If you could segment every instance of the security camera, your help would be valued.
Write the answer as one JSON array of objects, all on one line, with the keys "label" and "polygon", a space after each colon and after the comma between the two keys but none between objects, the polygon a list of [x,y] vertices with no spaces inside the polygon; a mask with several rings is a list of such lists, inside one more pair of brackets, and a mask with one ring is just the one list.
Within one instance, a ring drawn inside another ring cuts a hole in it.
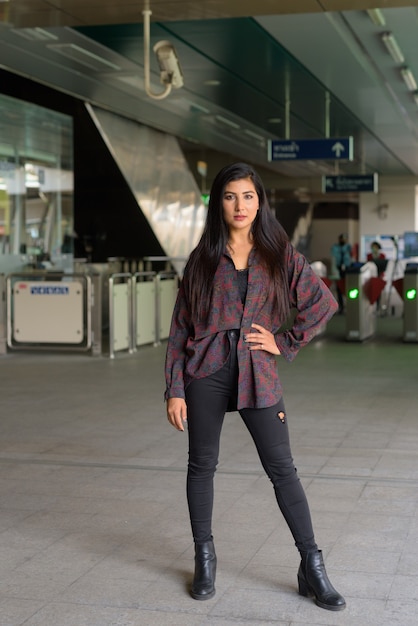
[{"label": "security camera", "polygon": [[176,52],[172,44],[169,41],[163,40],[158,42],[154,45],[153,50],[155,52],[160,69],[160,79],[162,84],[170,84],[175,88],[181,88],[184,84],[182,71],[180,65]]}]

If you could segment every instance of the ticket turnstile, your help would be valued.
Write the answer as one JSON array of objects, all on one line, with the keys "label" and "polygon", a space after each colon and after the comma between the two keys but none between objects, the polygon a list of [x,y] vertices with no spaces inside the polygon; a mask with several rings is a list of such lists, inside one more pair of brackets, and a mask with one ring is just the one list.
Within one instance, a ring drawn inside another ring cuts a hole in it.
[{"label": "ticket turnstile", "polygon": [[363,264],[354,264],[347,269],[345,279],[346,309],[346,341],[362,341],[368,338],[374,334],[376,326],[376,309],[375,305],[371,304],[365,288],[372,277],[377,277],[377,268],[375,264],[371,262]]},{"label": "ticket turnstile", "polygon": [[418,263],[406,263],[403,285],[404,292],[403,295],[404,304],[403,325],[403,340],[406,342],[418,342]]}]

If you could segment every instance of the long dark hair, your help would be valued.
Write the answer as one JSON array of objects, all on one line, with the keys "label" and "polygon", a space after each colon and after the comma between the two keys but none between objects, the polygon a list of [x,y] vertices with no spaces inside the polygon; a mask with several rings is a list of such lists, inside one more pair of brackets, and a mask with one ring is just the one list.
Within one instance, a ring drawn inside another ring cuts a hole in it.
[{"label": "long dark hair", "polygon": [[218,172],[212,184],[205,226],[199,243],[192,252],[186,265],[184,286],[189,303],[192,321],[205,321],[209,311],[213,287],[213,281],[215,273],[228,241],[229,231],[223,217],[223,198],[225,187],[229,182],[249,178],[253,183],[257,193],[259,202],[259,209],[251,228],[255,248],[261,261],[268,271],[271,281],[270,289],[274,292],[276,309],[280,319],[285,320],[290,312],[288,277],[286,259],[287,255],[288,237],[285,231],[271,211],[263,184],[259,175],[250,165],[243,163],[235,163],[225,167]]}]

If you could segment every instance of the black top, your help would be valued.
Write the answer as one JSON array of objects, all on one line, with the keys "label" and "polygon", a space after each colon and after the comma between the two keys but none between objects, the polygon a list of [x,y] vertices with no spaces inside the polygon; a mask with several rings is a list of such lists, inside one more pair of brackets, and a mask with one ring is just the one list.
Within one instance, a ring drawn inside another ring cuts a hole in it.
[{"label": "black top", "polygon": [[237,270],[237,272],[238,284],[240,296],[243,305],[245,302],[247,292],[248,282],[248,268],[245,269],[239,270]]}]

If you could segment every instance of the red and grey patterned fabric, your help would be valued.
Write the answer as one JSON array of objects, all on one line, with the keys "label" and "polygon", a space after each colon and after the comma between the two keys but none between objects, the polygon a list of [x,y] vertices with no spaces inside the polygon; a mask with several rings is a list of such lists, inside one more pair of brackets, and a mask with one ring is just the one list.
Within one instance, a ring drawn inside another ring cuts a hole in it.
[{"label": "red and grey patterned fabric", "polygon": [[226,251],[222,258],[215,274],[212,302],[206,324],[191,320],[183,286],[180,287],[173,314],[167,349],[165,370],[166,380],[165,399],[172,397],[185,397],[185,388],[192,379],[205,377],[219,370],[227,360],[229,353],[229,343],[226,331],[233,329],[241,329],[237,349],[239,366],[238,399],[237,408],[261,408],[275,405],[283,394],[277,368],[277,357],[265,351],[250,351],[244,338],[251,328],[251,323],[257,323],[273,333],[282,357],[289,362],[294,359],[300,348],[304,346],[318,334],[336,311],[338,306],[328,287],[313,271],[305,257],[288,244],[288,270],[291,305],[296,311],[290,326],[285,324],[286,320],[279,319],[274,311],[274,300],[268,289],[269,281],[268,273],[260,263],[255,249],[250,253],[247,296],[243,306],[239,295],[237,274],[232,259]]}]

